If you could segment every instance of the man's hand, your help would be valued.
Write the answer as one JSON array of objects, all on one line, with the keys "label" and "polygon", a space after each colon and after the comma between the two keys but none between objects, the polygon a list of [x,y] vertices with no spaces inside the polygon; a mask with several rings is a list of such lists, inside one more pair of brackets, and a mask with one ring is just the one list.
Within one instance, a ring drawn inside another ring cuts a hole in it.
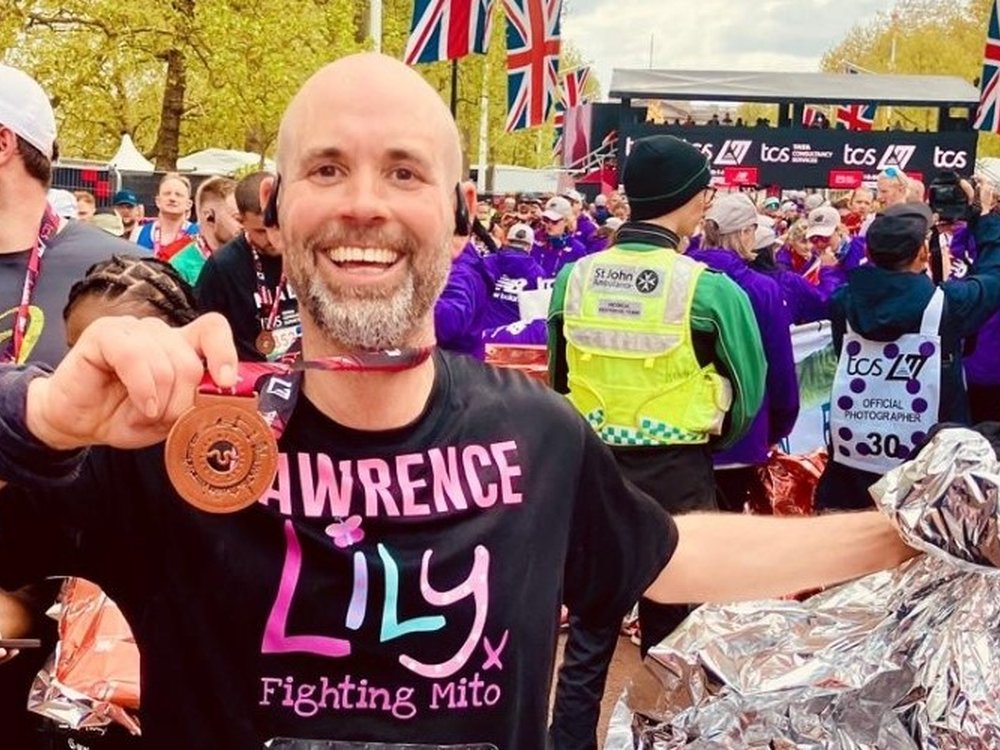
[{"label": "man's hand", "polygon": [[103,318],[90,325],[50,378],[36,378],[29,386],[26,417],[28,428],[36,438],[55,449],[72,449],[92,445],[108,445],[120,448],[140,448],[162,441],[178,417],[191,405],[207,365],[214,381],[224,389],[236,384],[237,356],[227,321],[215,313],[205,315],[183,328],[171,328],[158,319]]}]

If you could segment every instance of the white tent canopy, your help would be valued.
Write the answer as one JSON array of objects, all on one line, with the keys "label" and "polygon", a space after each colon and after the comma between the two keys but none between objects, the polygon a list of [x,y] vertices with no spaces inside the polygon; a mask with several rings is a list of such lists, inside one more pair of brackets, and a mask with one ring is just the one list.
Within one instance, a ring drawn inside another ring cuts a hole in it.
[{"label": "white tent canopy", "polygon": [[132,139],[128,134],[123,134],[119,148],[114,157],[110,160],[110,164],[120,171],[151,173],[155,170],[155,166],[139,152]]},{"label": "white tent canopy", "polygon": [[[258,168],[261,164],[261,156],[254,153],[216,148],[209,148],[180,158],[177,162],[177,168],[181,171],[205,174],[231,175],[246,168]],[[263,168],[268,171],[274,171],[274,161],[265,158]]]}]

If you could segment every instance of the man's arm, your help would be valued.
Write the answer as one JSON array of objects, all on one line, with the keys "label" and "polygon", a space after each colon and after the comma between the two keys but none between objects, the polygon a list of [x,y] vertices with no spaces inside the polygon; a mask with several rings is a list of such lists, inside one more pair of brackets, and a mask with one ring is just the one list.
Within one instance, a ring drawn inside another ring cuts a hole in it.
[{"label": "man's arm", "polygon": [[974,335],[988,319],[992,317],[1000,307],[1000,216],[990,213],[979,218],[974,229],[978,258],[964,278],[946,282],[942,285],[948,301],[949,318],[957,322],[960,327],[959,335],[965,337]]},{"label": "man's arm", "polygon": [[838,583],[898,565],[919,553],[904,543],[888,519],[878,512],[836,514],[810,518],[784,518],[723,514],[690,514],[674,518],[679,538],[677,547],[667,566],[646,591],[646,597],[662,603],[721,602],[777,597],[812,588]]},{"label": "man's arm", "polygon": [[733,402],[730,412],[729,431],[717,445],[717,450],[731,447],[744,435],[761,407],[766,382],[767,368],[760,333],[755,316],[747,295],[727,277],[720,273],[705,272],[699,277],[693,303],[691,321],[693,329],[713,334],[715,338],[715,354],[733,388]]},{"label": "man's arm", "polygon": [[563,327],[564,322],[563,316],[566,288],[569,276],[573,268],[573,264],[568,264],[560,272],[554,282],[547,322],[548,332],[548,356],[549,384],[556,392],[564,394],[568,393],[568,367],[566,359],[566,343]]}]

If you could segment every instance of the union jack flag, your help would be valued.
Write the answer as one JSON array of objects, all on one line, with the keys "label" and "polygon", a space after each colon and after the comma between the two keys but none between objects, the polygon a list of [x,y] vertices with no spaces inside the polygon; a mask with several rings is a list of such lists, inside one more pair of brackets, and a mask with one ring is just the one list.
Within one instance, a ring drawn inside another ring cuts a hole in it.
[{"label": "union jack flag", "polygon": [[410,34],[404,57],[405,64],[426,63],[445,60],[458,59],[472,53],[486,53],[490,37],[492,12],[495,0],[415,0]]},{"label": "union jack flag", "polygon": [[507,132],[538,126],[545,123],[558,96],[559,85],[558,72],[560,48],[560,21],[562,0],[503,0],[507,19],[508,118],[506,124]]},{"label": "union jack flag", "polygon": [[1000,132],[1000,117],[998,111],[1000,104],[1000,58],[1000,10],[1000,0],[995,0],[992,8],[984,54],[984,63],[981,81],[981,98],[974,125],[975,129],[997,133]]},{"label": "union jack flag", "polygon": [[562,102],[565,108],[568,109],[578,106],[586,101],[585,91],[591,75],[591,69],[588,65],[574,69],[568,72],[563,79],[561,92]]},{"label": "union jack flag", "polygon": [[844,125],[848,130],[857,131],[868,131],[872,130],[877,112],[877,104],[851,104],[837,106],[835,114],[835,123]]}]

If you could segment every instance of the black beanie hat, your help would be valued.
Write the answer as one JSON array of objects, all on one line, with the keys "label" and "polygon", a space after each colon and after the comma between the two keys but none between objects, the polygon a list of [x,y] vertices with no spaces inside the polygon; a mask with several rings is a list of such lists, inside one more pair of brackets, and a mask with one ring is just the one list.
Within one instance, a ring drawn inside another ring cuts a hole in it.
[{"label": "black beanie hat", "polygon": [[892,267],[913,259],[926,241],[928,233],[933,225],[933,217],[930,209],[925,203],[905,203],[891,206],[873,220],[866,234],[866,241],[870,258],[878,266]]},{"label": "black beanie hat", "polygon": [[711,174],[707,158],[697,149],[686,142],[673,136],[657,135],[636,141],[625,163],[623,181],[633,220],[644,220],[662,216],[681,207],[711,183]]}]

